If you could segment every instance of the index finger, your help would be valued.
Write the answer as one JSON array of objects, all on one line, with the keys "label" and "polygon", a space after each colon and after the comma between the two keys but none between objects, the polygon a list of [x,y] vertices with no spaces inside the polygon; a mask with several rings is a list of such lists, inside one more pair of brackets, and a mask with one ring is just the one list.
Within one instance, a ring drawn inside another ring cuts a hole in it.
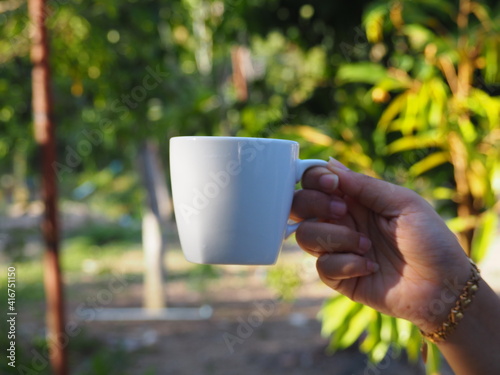
[{"label": "index finger", "polygon": [[325,167],[314,167],[307,170],[304,174],[301,182],[303,189],[311,189],[318,190],[330,194],[334,192],[338,188],[339,182],[339,177],[330,170]]}]

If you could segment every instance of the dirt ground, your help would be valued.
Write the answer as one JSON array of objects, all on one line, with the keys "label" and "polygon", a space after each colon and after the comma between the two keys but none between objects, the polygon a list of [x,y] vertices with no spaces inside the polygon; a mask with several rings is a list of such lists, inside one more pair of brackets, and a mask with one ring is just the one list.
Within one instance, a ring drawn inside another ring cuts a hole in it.
[{"label": "dirt ground", "polygon": [[[129,375],[227,375],[231,374],[247,375],[254,374],[277,375],[285,374],[334,375],[425,375],[423,364],[412,365],[404,358],[394,358],[390,355],[377,366],[370,365],[365,356],[354,347],[331,355],[327,354],[328,339],[321,337],[321,327],[317,315],[325,298],[332,296],[333,292],[319,281],[314,266],[314,258],[306,256],[292,243],[287,243],[277,265],[294,263],[299,265],[304,282],[297,292],[295,302],[283,302],[276,298],[276,292],[266,284],[266,274],[272,267],[221,266],[217,268],[218,277],[213,279],[201,279],[193,286],[186,275],[193,265],[185,261],[179,249],[167,252],[166,263],[170,276],[166,286],[168,306],[174,308],[197,308],[207,305],[214,311],[209,319],[199,320],[101,321],[92,315],[82,313],[81,306],[93,308],[95,313],[111,308],[138,308],[142,306],[143,289],[140,275],[144,272],[141,249],[124,254],[116,262],[121,273],[139,275],[139,279],[124,282],[124,287],[113,291],[111,302],[92,307],[91,301],[108,289],[109,274],[96,283],[97,276],[90,274],[67,283],[67,317],[90,336],[105,343],[108,348],[123,348],[130,363],[125,372]],[[500,251],[491,251],[484,263],[483,276],[496,290],[500,290]],[[30,336],[36,331],[43,336],[43,299],[32,310],[26,312],[25,335]],[[2,221],[3,231],[9,231],[14,221]],[[500,250],[500,236],[493,246],[493,250]],[[37,226],[35,221],[25,223],[26,227]],[[451,370],[445,369],[441,375],[452,375]],[[106,358],[111,363],[120,359]],[[83,373],[76,368],[73,373]]]},{"label": "dirt ground", "polygon": [[[297,299],[293,302],[280,302],[264,283],[266,267],[221,267],[223,275],[216,280],[208,281],[203,291],[194,291],[182,280],[168,282],[167,292],[170,307],[197,307],[207,304],[214,310],[211,319],[196,321],[162,321],[106,322],[95,320],[83,323],[87,332],[106,341],[110,345],[123,345],[133,358],[133,364],[128,370],[130,374],[145,374],[147,370],[153,370],[153,374],[179,375],[198,374],[203,375],[256,374],[277,375],[282,374],[377,375],[415,375],[424,373],[423,364],[411,365],[403,358],[394,359],[389,356],[376,367],[368,363],[366,357],[354,348],[328,356],[326,349],[329,340],[321,337],[317,315],[325,298],[332,295],[332,291],[320,283],[312,271],[315,262],[290,248],[283,259],[302,259],[306,282],[299,289]],[[126,287],[125,293],[116,295],[113,306],[140,307],[142,289],[140,285]]]}]

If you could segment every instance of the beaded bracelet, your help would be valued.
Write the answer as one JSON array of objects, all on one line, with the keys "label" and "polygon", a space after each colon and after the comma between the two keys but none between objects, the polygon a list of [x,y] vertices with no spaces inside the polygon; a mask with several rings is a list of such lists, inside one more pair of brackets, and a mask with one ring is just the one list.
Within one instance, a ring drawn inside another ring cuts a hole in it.
[{"label": "beaded bracelet", "polygon": [[[454,306],[451,310],[446,320],[440,328],[430,333],[426,333],[421,330],[420,331],[423,337],[433,343],[437,343],[443,341],[453,332],[464,315],[464,311],[471,303],[479,287],[480,272],[476,264],[469,258],[471,265],[471,274]],[[425,361],[427,348],[425,341],[421,351]]]}]

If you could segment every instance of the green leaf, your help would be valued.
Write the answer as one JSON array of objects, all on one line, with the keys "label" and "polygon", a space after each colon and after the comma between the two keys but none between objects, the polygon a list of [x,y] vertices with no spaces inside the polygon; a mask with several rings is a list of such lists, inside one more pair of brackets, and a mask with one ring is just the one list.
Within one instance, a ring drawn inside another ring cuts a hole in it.
[{"label": "green leaf", "polygon": [[346,297],[342,295],[326,300],[326,302],[319,313],[319,317],[322,321],[322,328],[321,333],[323,337],[328,337],[332,335],[339,327],[343,325],[347,317],[355,305],[360,305]]},{"label": "green leaf", "polygon": [[469,216],[465,217],[457,217],[447,220],[446,223],[449,229],[454,232],[457,233],[462,232],[469,229],[475,228],[476,226],[477,221],[477,217],[473,216]]},{"label": "green leaf", "polygon": [[388,350],[394,342],[394,338],[397,336],[397,332],[393,332],[396,328],[396,324],[394,322],[394,318],[384,314],[380,314],[380,340],[373,348],[369,355],[370,360],[377,363],[384,359],[386,355]]},{"label": "green leaf", "polygon": [[447,95],[446,88],[445,84],[438,78],[434,78],[428,83],[430,95],[430,101],[427,118],[430,126],[438,128],[445,121],[447,121],[446,116]]},{"label": "green leaf", "polygon": [[379,88],[385,91],[389,91],[406,89],[410,88],[412,82],[410,79],[406,80],[402,79],[395,79],[391,77],[387,78],[384,78],[380,80],[374,88]]},{"label": "green leaf", "polygon": [[419,24],[410,24],[402,27],[402,33],[408,37],[411,44],[414,49],[419,50],[423,49],[425,46],[433,41],[435,37],[433,33],[429,30],[432,30]]},{"label": "green leaf", "polygon": [[365,306],[359,303],[355,303],[349,311],[345,318],[344,322],[338,327],[334,333],[331,341],[330,342],[329,349],[334,350],[345,348],[341,345],[344,335],[348,334],[350,326],[349,322],[350,322],[353,317]]},{"label": "green leaf", "polygon": [[449,200],[453,199],[455,192],[454,190],[449,188],[443,187],[437,187],[432,190],[432,195],[433,199],[438,200]]},{"label": "green leaf", "polygon": [[384,18],[387,15],[389,7],[385,4],[379,4],[366,11],[364,16],[363,23],[364,24],[368,41],[372,43],[376,43],[382,41],[383,34],[383,30]]},{"label": "green leaf", "polygon": [[[407,91],[394,98],[382,114],[377,125],[377,129],[386,132],[389,130],[389,126],[394,119],[403,112],[408,96],[410,92]],[[390,131],[391,130],[397,130],[399,129],[391,127]]]},{"label": "green leaf", "polygon": [[475,262],[480,262],[484,258],[494,239],[496,234],[496,230],[498,225],[498,215],[492,208],[481,215],[481,217],[473,238],[472,245],[472,256]]},{"label": "green leaf", "polygon": [[398,152],[416,149],[426,148],[433,147],[437,147],[441,145],[441,142],[439,142],[438,137],[434,134],[424,134],[426,135],[412,136],[406,136],[398,139],[387,146],[387,153],[392,154]]},{"label": "green leaf", "polygon": [[410,338],[406,346],[407,353],[410,360],[411,361],[415,363],[420,359],[420,351],[422,343],[422,338],[419,330],[416,326],[412,324],[410,335]]},{"label": "green leaf", "polygon": [[490,168],[490,174],[491,186],[492,190],[495,195],[499,195],[500,193],[500,158],[495,158],[494,162]]},{"label": "green leaf", "polygon": [[337,73],[336,80],[338,85],[349,83],[363,83],[376,84],[384,79],[390,79],[387,70],[381,65],[373,63],[367,62],[362,62],[360,63],[353,63],[348,65],[344,65],[340,67]]},{"label": "green leaf", "polygon": [[396,327],[398,334],[398,338],[397,342],[400,346],[405,347],[406,347],[411,338],[411,333],[413,325],[410,321],[403,319],[395,319],[396,321]]},{"label": "green leaf", "polygon": [[329,147],[340,147],[344,145],[339,143],[341,142],[336,142],[329,136],[325,134],[321,131],[311,126],[303,125],[297,125],[293,126],[288,126],[282,127],[282,130],[299,135],[302,138],[313,144],[323,145]]},{"label": "green leaf", "polygon": [[489,38],[485,40],[485,57],[486,61],[484,73],[485,75],[485,79],[487,83],[497,83],[500,78],[499,60],[500,60],[499,54],[500,48],[500,42],[499,38]]},{"label": "green leaf", "polygon": [[413,133],[414,129],[419,128],[418,124],[419,122],[418,114],[421,107],[419,104],[419,94],[409,90],[407,99],[405,104],[403,116],[402,117],[401,132],[406,136]]},{"label": "green leaf", "polygon": [[500,121],[500,98],[492,97],[485,92],[479,89],[471,88],[470,95],[467,101],[468,108],[472,111],[486,118],[487,119],[485,128],[488,130],[493,130],[497,128]]},{"label": "green leaf", "polygon": [[385,357],[390,347],[390,343],[384,341],[380,341],[375,347],[370,354],[370,358],[373,362],[378,363],[382,361]]},{"label": "green leaf", "polygon": [[364,341],[360,344],[360,350],[365,353],[370,353],[373,349],[381,340],[380,333],[382,322],[381,313],[375,311],[375,317],[370,322],[368,328],[368,334]]},{"label": "green leaf", "polygon": [[339,348],[346,348],[352,345],[360,336],[367,328],[370,323],[375,317],[375,310],[367,306],[363,306],[355,315],[351,316],[351,319],[347,323],[349,327],[339,342]]},{"label": "green leaf", "polygon": [[409,172],[414,176],[418,176],[424,173],[429,170],[434,168],[444,163],[449,161],[449,156],[448,152],[437,152],[428,156],[416,163],[410,168]]},{"label": "green leaf", "polygon": [[426,369],[428,374],[438,374],[440,373],[441,361],[441,355],[436,345],[431,343],[428,343],[428,359]]},{"label": "green leaf", "polygon": [[468,143],[472,143],[477,137],[477,133],[474,126],[470,120],[466,119],[459,119],[458,123],[460,131],[463,136],[465,142]]},{"label": "green leaf", "polygon": [[392,321],[392,317],[388,316],[389,315],[382,314],[381,338],[382,341],[388,342],[392,342],[392,332],[393,328]]}]

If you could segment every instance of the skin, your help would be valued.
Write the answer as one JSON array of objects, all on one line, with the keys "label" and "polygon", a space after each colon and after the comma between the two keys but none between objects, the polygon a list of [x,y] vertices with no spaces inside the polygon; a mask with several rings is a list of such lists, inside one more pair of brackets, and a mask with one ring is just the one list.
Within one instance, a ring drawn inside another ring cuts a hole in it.
[{"label": "skin", "polygon": [[[421,197],[411,190],[350,171],[337,161],[332,159],[327,168],[321,167],[312,168],[305,173],[302,182],[303,190],[297,192],[294,198],[291,216],[294,220],[319,219],[302,223],[296,233],[297,242],[304,250],[317,257],[317,269],[322,282],[355,301],[368,305],[385,314],[409,320],[425,332],[431,332],[442,326],[471,273],[471,265],[455,236],[431,206]],[[500,300],[483,280],[472,304],[464,312],[465,317],[446,341],[437,344],[457,375],[475,375],[500,374],[500,360],[496,354],[500,348]]]}]

